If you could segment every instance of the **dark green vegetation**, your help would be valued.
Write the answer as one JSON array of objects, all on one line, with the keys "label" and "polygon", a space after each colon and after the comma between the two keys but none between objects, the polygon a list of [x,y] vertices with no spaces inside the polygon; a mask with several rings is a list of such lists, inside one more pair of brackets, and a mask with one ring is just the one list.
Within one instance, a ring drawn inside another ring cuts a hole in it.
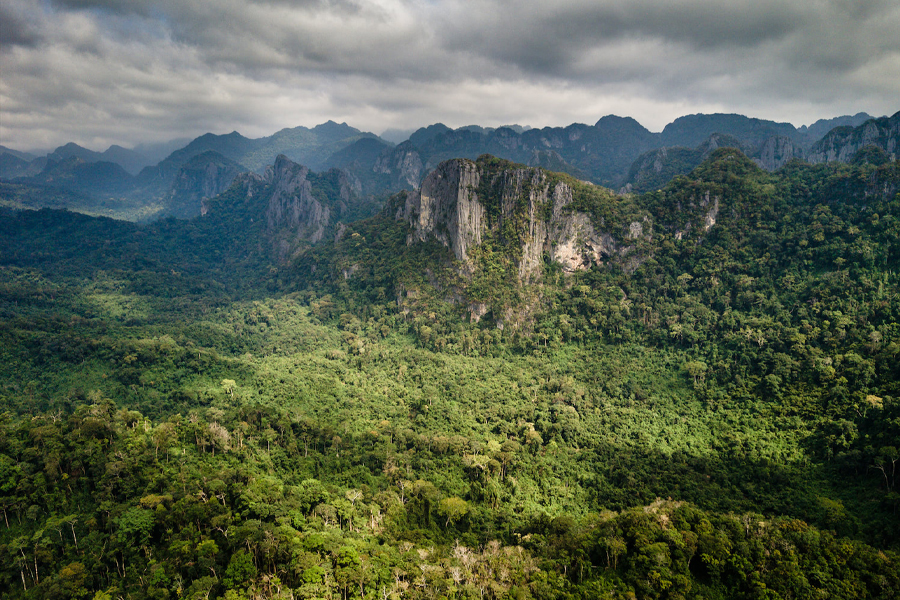
[{"label": "dark green vegetation", "polygon": [[[896,480],[900,458],[900,163],[810,166],[792,161],[777,174],[764,173],[736,151],[725,149],[659,192],[624,199],[552,174],[575,187],[574,205],[623,244],[629,224],[639,219],[652,234],[634,242],[632,258],[568,276],[548,263],[539,284],[521,285],[514,276],[519,230],[497,231],[475,256],[471,277],[461,276],[447,248],[434,244],[405,245],[407,225],[393,219],[399,196],[378,216],[351,223],[339,238],[307,249],[289,264],[273,263],[257,207],[234,189],[216,199],[208,217],[188,222],[168,220],[146,227],[49,210],[0,214],[0,506],[0,588],[20,598],[797,598],[896,598],[900,592],[900,499]],[[487,184],[481,192],[491,218],[499,205]],[[468,319],[473,302],[488,310],[477,324]],[[506,163],[481,158],[483,168],[501,173]]]}]

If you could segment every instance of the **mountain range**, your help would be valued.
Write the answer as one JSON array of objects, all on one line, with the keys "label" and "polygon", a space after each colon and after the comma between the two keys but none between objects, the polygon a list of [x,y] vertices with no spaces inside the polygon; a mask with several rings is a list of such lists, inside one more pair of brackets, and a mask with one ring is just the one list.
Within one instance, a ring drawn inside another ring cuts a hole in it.
[{"label": "mountain range", "polygon": [[633,119],[606,115],[593,125],[573,124],[566,127],[527,128],[519,126],[485,128],[475,125],[452,129],[440,123],[421,128],[398,144],[332,120],[312,128],[300,127],[284,129],[268,137],[250,139],[238,133],[201,135],[152,165],[148,157],[164,147],[139,146],[137,151],[113,145],[101,154],[70,143],[40,157],[0,146],[0,184],[5,202],[24,201],[26,206],[38,206],[51,189],[56,202],[84,212],[141,220],[170,216],[188,218],[200,214],[201,201],[225,190],[240,172],[262,173],[280,154],[315,171],[339,168],[356,180],[363,196],[383,197],[403,189],[418,189],[427,173],[448,158],[476,158],[484,153],[531,166],[539,166],[627,193],[656,189],[677,175],[686,174],[718,147],[737,147],[761,167],[773,171],[795,158],[812,162],[847,161],[863,146],[878,147],[889,159],[897,156],[899,114],[875,119],[863,112],[801,127],[733,114],[695,114],[679,118],[654,134]]},{"label": "mountain range", "polygon": [[[900,594],[899,475],[900,453],[900,179],[895,116],[832,129],[813,145],[747,121],[729,133],[711,133],[689,120],[669,133],[686,146],[653,148],[660,138],[617,116],[557,131],[427,127],[395,147],[363,134],[335,151],[323,134],[318,172],[282,151],[256,171],[246,165],[263,145],[236,134],[204,137],[137,177],[117,163],[56,156],[37,175],[3,182],[5,204],[92,202],[96,212],[113,206],[122,180],[157,190],[158,213],[179,216],[138,223],[59,210],[0,210],[0,569],[0,587],[9,598],[171,599],[342,598],[570,599],[575,598],[897,598]],[[660,170],[648,193],[624,193],[589,183],[589,169],[624,163],[627,152],[654,152],[633,173]],[[429,162],[488,143],[535,158],[531,166],[487,154]],[[789,160],[772,173],[759,165],[796,149],[820,162]],[[385,199],[364,189],[402,187]],[[615,150],[599,145],[605,135],[621,139]],[[521,149],[544,138],[559,146]],[[594,154],[573,153],[579,141]]]}]

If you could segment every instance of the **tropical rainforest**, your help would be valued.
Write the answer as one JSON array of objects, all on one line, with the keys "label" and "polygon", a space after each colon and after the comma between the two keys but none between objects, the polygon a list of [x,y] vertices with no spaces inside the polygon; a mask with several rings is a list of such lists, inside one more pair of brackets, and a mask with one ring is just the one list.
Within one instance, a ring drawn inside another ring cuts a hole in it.
[{"label": "tropical rainforest", "polygon": [[[287,251],[266,236],[262,192],[249,195],[237,184],[210,201],[205,216],[140,225],[59,210],[0,210],[0,583],[5,598],[110,600],[281,599],[835,599],[900,598],[900,162],[859,153],[851,163],[808,164],[794,159],[774,173],[761,170],[737,150],[719,148],[692,171],[649,193],[620,195],[534,166],[528,172],[574,189],[573,205],[628,252],[569,273],[546,254],[535,277],[522,278],[517,267],[529,231],[515,211],[461,262],[439,239],[412,240],[408,221],[396,218],[407,191],[331,227],[318,243],[298,242]],[[485,174],[477,192],[490,223],[499,223],[503,205],[523,206],[488,184],[515,165],[485,155],[473,166]],[[310,193],[324,199],[337,193],[318,178]]]}]

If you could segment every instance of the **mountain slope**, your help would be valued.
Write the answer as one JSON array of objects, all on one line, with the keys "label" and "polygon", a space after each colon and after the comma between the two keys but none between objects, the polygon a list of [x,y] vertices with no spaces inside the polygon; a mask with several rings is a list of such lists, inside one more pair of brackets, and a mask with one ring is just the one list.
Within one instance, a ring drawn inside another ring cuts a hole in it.
[{"label": "mountain slope", "polygon": [[680,147],[662,148],[648,152],[638,157],[630,167],[623,192],[643,192],[661,188],[678,175],[684,175],[692,171],[715,150],[720,147],[732,147],[746,150],[750,149],[736,138],[720,134],[712,134],[697,148],[684,148]]},{"label": "mountain slope", "polygon": [[[583,124],[535,129],[516,126],[492,128],[473,125],[452,129],[439,123],[415,131],[398,147],[343,123],[329,121],[312,128],[300,127],[284,129],[268,137],[249,139],[235,132],[226,135],[204,134],[168,155],[157,164],[143,168],[132,185],[119,185],[125,205],[144,204],[142,216],[169,214],[161,209],[181,192],[172,189],[179,172],[190,159],[210,150],[250,171],[260,173],[281,154],[318,172],[335,166],[351,172],[360,182],[363,194],[382,196],[403,189],[417,189],[427,173],[443,161],[454,158],[474,159],[485,153],[532,166],[540,166],[617,189],[630,184],[633,190],[646,190],[661,186],[669,176],[685,173],[701,161],[708,151],[694,152],[713,135],[728,139],[768,170],[778,169],[793,158],[805,158],[808,148],[830,124],[855,124],[868,115],[864,113],[819,121],[807,128],[736,115],[690,115],[677,119],[658,134],[650,132],[633,119],[609,115],[598,120],[593,126]],[[85,162],[114,162],[132,174],[149,160],[139,152],[113,146],[101,154],[73,144],[66,144],[47,156],[29,160],[5,150],[0,158],[0,177],[19,180],[20,185],[30,185],[26,178],[39,175],[48,164],[75,157]],[[810,154],[811,161],[850,160],[862,146],[848,139],[830,138],[831,149],[823,147]],[[66,188],[92,197],[94,201],[109,202],[110,182],[92,190],[96,176],[86,175],[84,181],[64,177]],[[891,156],[887,148],[891,134],[869,134],[870,138]],[[138,147],[157,156],[166,145]],[[652,157],[645,153],[664,149]]]},{"label": "mountain slope", "polygon": [[[900,162],[808,165],[796,161],[771,174],[734,149],[718,148],[694,170],[654,192],[623,198],[560,174],[492,158],[453,159],[426,175],[418,194],[401,192],[373,217],[332,226],[350,180],[336,171],[317,175],[283,157],[265,174],[241,174],[227,192],[207,201],[207,215],[190,221],[168,219],[144,226],[49,210],[0,213],[0,509],[0,585],[11,598],[84,597],[183,598],[302,597],[618,598],[896,597],[900,592],[895,471],[900,422],[900,226]],[[569,243],[591,244],[588,227],[631,249],[570,269],[553,256]],[[330,217],[318,242],[300,241],[283,256],[278,244],[321,231],[326,210]],[[540,269],[521,276],[530,245],[541,250]],[[564,229],[580,221],[586,229],[568,239]]]},{"label": "mountain slope", "polygon": [[835,128],[845,126],[856,127],[873,118],[875,118],[864,111],[851,116],[847,115],[830,119],[821,119],[817,121],[809,126],[800,126],[799,131],[807,136],[808,144],[813,143],[821,139],[828,133]]},{"label": "mountain slope", "polygon": [[183,219],[189,219],[200,215],[203,200],[211,198],[227,190],[238,175],[247,171],[244,167],[214,151],[207,151],[194,156],[183,165],[175,177],[166,202],[165,214]]},{"label": "mountain slope", "polygon": [[349,173],[336,169],[317,174],[281,155],[263,174],[245,173],[237,176],[228,190],[216,197],[202,200],[202,220],[219,222],[248,249],[254,248],[276,262],[283,262],[298,252],[340,230],[340,222],[356,220],[370,215],[379,209],[381,205],[360,197],[360,185]]},{"label": "mountain slope", "polygon": [[134,189],[136,184],[135,178],[128,173],[119,165],[111,162],[99,161],[87,161],[74,155],[58,160],[49,159],[44,169],[38,174],[20,181],[23,183],[57,187],[93,196],[105,197],[126,195]]},{"label": "mountain slope", "polygon": [[[810,145],[823,135],[828,124],[856,123],[866,115],[862,113],[855,116],[840,117],[830,121],[820,121],[809,128],[731,114],[699,114],[679,117],[658,134],[652,133],[632,119],[611,115],[601,118],[593,127],[581,124],[520,131],[502,127],[495,130],[467,127],[453,130],[440,123],[416,131],[409,139],[396,147],[385,149],[373,168],[375,172],[389,176],[393,189],[403,186],[418,187],[427,172],[444,160],[455,158],[474,159],[484,153],[521,163],[533,163],[542,153],[555,152],[553,168],[596,183],[617,188],[629,183],[636,189],[650,189],[668,182],[667,175],[684,174],[700,163],[708,150],[694,151],[714,136],[727,140],[750,155],[768,170],[777,169],[793,158],[804,158]],[[635,187],[635,174],[658,162],[645,153],[664,149],[666,156],[677,156],[677,164],[656,170],[654,176],[644,175],[649,184]],[[854,153],[848,150],[846,161]]]},{"label": "mountain slope", "polygon": [[696,147],[712,134],[717,133],[730,135],[752,146],[757,146],[772,136],[783,136],[797,140],[801,138],[793,124],[781,123],[734,114],[697,114],[680,117],[666,126],[660,135],[659,142],[662,146]]},{"label": "mountain slope", "polygon": [[115,145],[110,146],[107,150],[101,153],[89,150],[73,143],[69,143],[56,149],[51,153],[47,155],[47,159],[58,162],[74,157],[86,162],[109,162],[117,164],[130,174],[135,175],[143,168],[151,164],[151,160],[138,152]]},{"label": "mountain slope", "polygon": [[896,160],[900,149],[900,111],[892,116],[869,120],[856,127],[840,127],[831,131],[811,148],[806,157],[810,163],[835,162],[849,162],[856,153],[863,148],[870,145],[877,147],[884,151],[892,160]]}]

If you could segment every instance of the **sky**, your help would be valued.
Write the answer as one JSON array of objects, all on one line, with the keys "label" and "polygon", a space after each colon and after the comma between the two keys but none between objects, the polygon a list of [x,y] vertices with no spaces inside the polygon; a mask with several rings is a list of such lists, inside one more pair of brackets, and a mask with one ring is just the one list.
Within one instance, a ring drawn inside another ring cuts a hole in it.
[{"label": "sky", "polygon": [[236,130],[249,137],[263,137],[286,127],[308,126],[332,120],[377,133],[390,128],[412,129],[440,121],[449,126],[518,124],[539,127],[595,122],[607,114],[632,117],[654,132],[681,115],[700,113],[736,113],[800,125],[845,114],[891,115],[900,107],[900,3],[895,0],[520,0],[4,0],[0,4],[0,144],[21,150],[49,149],[70,141],[95,150]]}]

